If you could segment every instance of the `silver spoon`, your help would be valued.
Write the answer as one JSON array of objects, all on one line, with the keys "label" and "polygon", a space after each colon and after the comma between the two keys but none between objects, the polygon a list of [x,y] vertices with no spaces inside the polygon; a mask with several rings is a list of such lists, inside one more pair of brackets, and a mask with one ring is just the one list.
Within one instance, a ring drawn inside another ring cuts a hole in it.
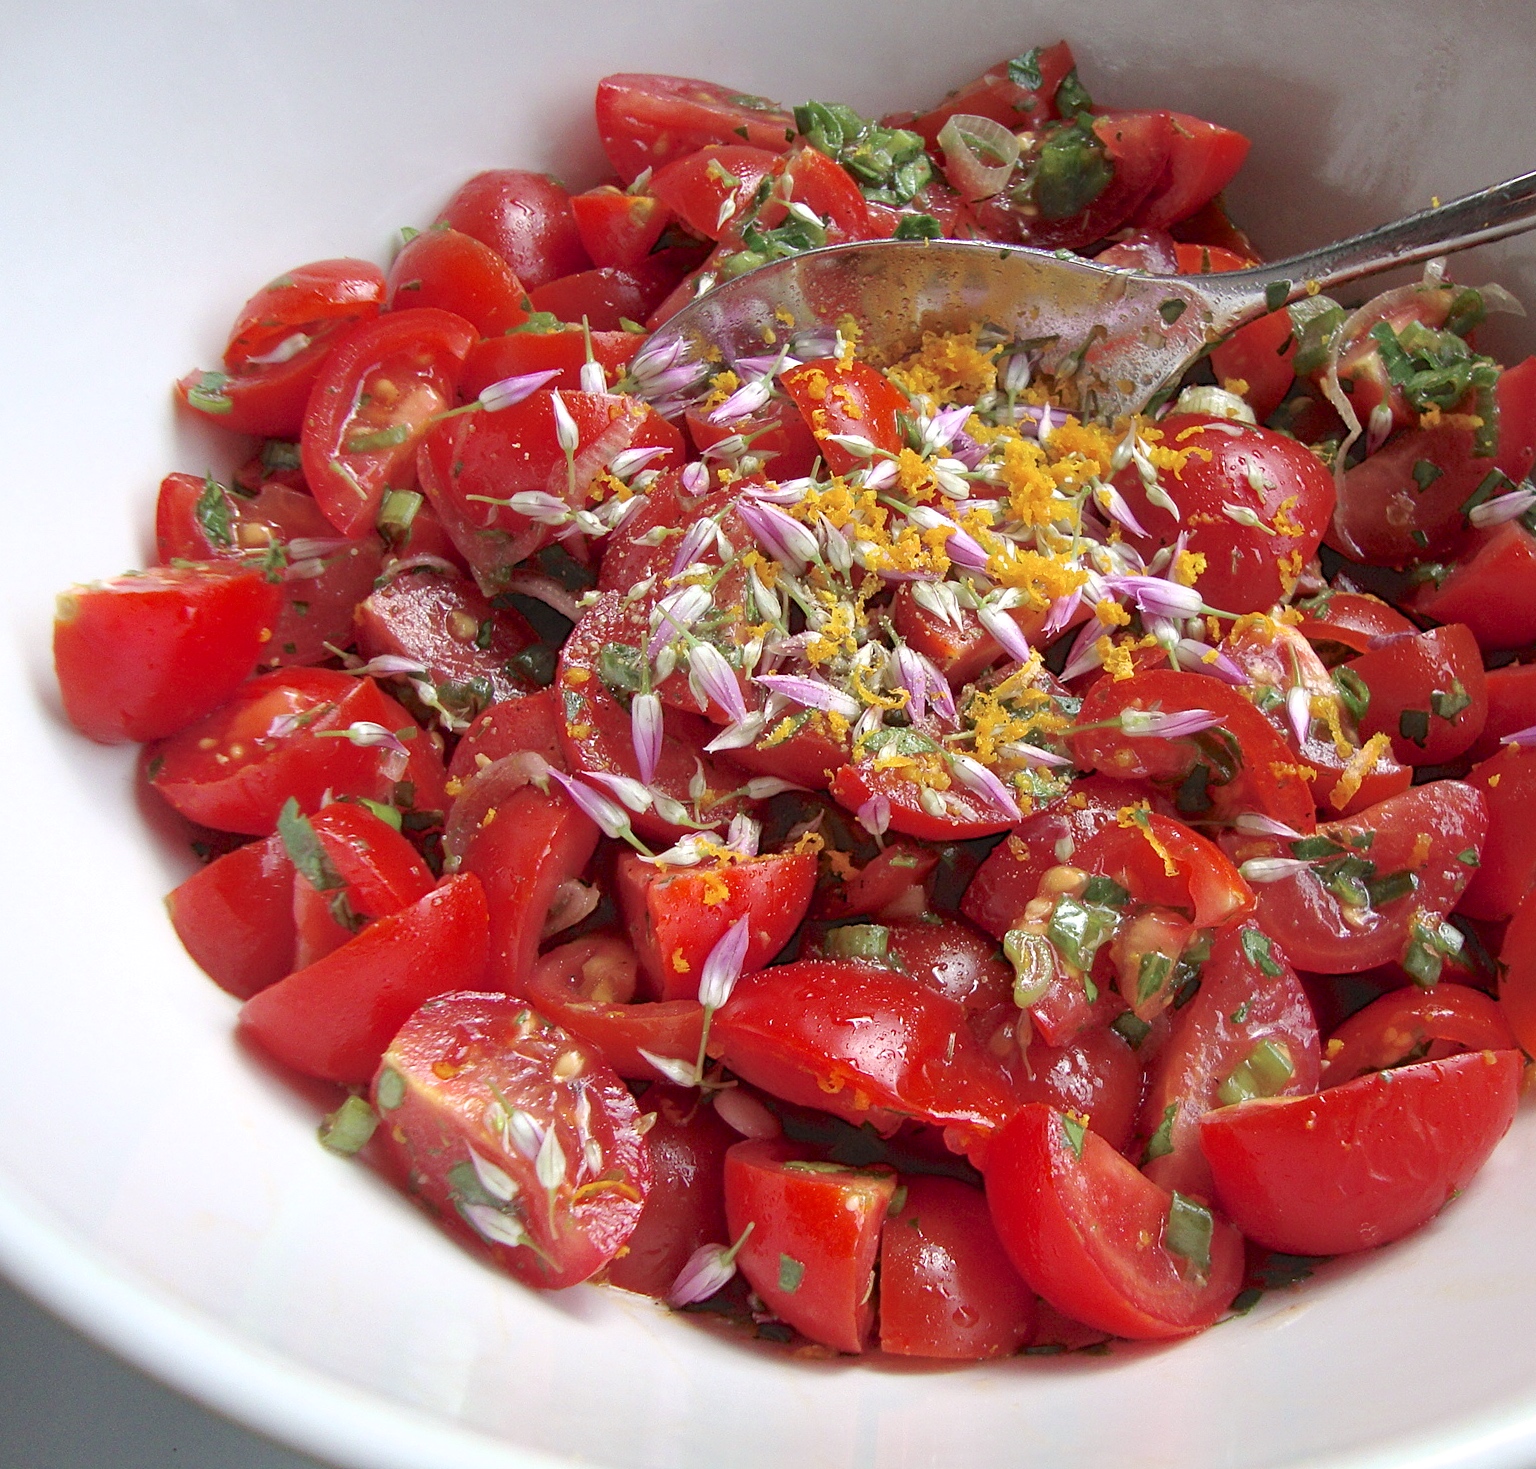
[{"label": "silver spoon", "polygon": [[976,241],[873,241],[821,248],[767,264],[707,292],[666,322],[647,345],[646,355],[683,361],[715,362],[771,353],[797,332],[828,332],[849,315],[860,325],[860,353],[886,363],[919,347],[923,333],[991,326],[1034,351],[1041,372],[1074,372],[1085,411],[1107,418],[1138,411],[1179,379],[1206,347],[1269,310],[1349,281],[1536,228],[1536,173],[1530,173],[1309,253],[1248,270],[1197,276],[1154,276],[1095,264],[1069,254]]}]

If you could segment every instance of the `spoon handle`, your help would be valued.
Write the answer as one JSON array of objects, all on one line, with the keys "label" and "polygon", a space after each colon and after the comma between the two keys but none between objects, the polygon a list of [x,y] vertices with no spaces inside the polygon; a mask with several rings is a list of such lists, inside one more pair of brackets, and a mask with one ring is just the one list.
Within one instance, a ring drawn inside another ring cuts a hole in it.
[{"label": "spoon handle", "polygon": [[1532,172],[1321,248],[1246,271],[1228,273],[1219,278],[1226,311],[1233,317],[1253,315],[1255,299],[1263,299],[1270,309],[1308,294],[1399,266],[1405,266],[1536,228],[1536,172]]}]

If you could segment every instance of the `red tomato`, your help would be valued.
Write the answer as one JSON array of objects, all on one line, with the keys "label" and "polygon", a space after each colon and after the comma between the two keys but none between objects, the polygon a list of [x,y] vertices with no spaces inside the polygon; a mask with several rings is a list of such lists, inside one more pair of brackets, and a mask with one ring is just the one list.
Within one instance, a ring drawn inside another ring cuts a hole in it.
[{"label": "red tomato", "polygon": [[1190,217],[1231,182],[1250,150],[1250,140],[1241,134],[1187,114],[1171,111],[1167,170],[1135,212],[1135,222],[1146,229],[1166,229]]},{"label": "red tomato", "polygon": [[1536,641],[1536,539],[1518,520],[1469,534],[1454,564],[1421,583],[1408,603],[1415,614],[1443,623],[1463,623],[1471,630],[1482,652],[1489,653],[1525,647]]},{"label": "red tomato", "polygon": [[810,1161],[794,1145],[776,1141],[748,1141],[731,1147],[725,1160],[725,1195],[728,1232],[734,1241],[753,1225],[736,1260],[742,1273],[770,1311],[814,1341],[841,1351],[855,1353],[865,1350],[873,1325],[874,1268],[880,1246],[881,1228],[896,1187],[895,1175],[863,1169],[838,1169]]},{"label": "red tomato", "polygon": [[66,714],[79,731],[102,744],[154,740],[169,736],[210,714],[231,697],[251,673],[278,617],[280,590],[257,570],[210,565],[198,567],[155,569],[69,590],[58,598],[53,637],[54,663]]},{"label": "red tomato", "polygon": [[829,440],[827,435],[848,435],[865,440],[878,449],[896,453],[904,446],[897,415],[911,411],[907,398],[884,374],[862,362],[854,362],[844,367],[831,358],[803,363],[780,374],[780,384],[797,405],[814,434],[830,470],[835,474],[846,473],[866,462],[850,450]]},{"label": "red tomato", "polygon": [[776,398],[755,412],[717,424],[712,419],[713,411],[690,407],[685,412],[688,435],[700,455],[729,436],[740,436],[749,443],[751,451],[777,479],[783,480],[809,474],[820,451],[809,427],[793,402]]},{"label": "red tomato", "polygon": [[632,267],[601,267],[561,277],[533,289],[528,299],[535,310],[550,313],[562,322],[575,323],[585,321],[592,331],[620,331],[625,321],[644,322],[696,262],[696,257],[669,255],[655,255]]},{"label": "red tomato", "polygon": [[532,519],[502,503],[515,494],[530,491],[554,495],[576,508],[584,505],[595,477],[623,450],[657,445],[667,450],[651,467],[661,468],[681,461],[681,434],[638,400],[618,395],[563,392],[559,399],[577,426],[577,445],[569,461],[559,443],[554,391],[545,388],[506,410],[470,413],[442,423],[428,435],[417,458],[421,486],[487,597],[503,591],[515,565],[555,539],[558,527]]},{"label": "red tomato", "polygon": [[[1260,421],[1268,419],[1284,400],[1294,380],[1295,333],[1288,311],[1284,308],[1267,314],[1241,328],[1212,348],[1210,356],[1217,383],[1241,382],[1246,386],[1242,392]],[[1248,256],[1212,246],[1181,244],[1177,247],[1180,273],[1204,273],[1246,269],[1260,262]],[[1178,147],[1180,114],[1174,114],[1175,143]],[[1241,138],[1243,154],[1247,151],[1248,141]]]},{"label": "red tomato", "polygon": [[650,989],[662,999],[696,998],[705,959],[726,932],[745,917],[751,924],[742,971],[751,972],[768,964],[790,939],[807,912],[816,880],[817,862],[814,854],[770,854],[693,867],[657,867],[628,852],[619,855],[617,874],[618,895],[624,918]]},{"label": "red tomato", "polygon": [[[1008,190],[973,206],[973,211],[985,234],[1001,242],[1023,243],[1041,249],[1079,249],[1103,238],[1130,220],[1164,175],[1169,161],[1172,127],[1168,112],[1104,112],[1093,118],[1089,127],[1094,140],[1083,148],[1097,153],[1110,172],[1106,183],[1084,206],[1062,217],[1046,214],[1031,190],[1022,204],[1015,201]],[[1046,128],[1039,137],[1047,146],[1060,135],[1061,129]],[[1031,163],[1037,155],[1033,149],[1025,157]]]},{"label": "red tomato", "polygon": [[634,1004],[637,964],[632,947],[608,934],[591,934],[543,953],[532,967],[527,986],[530,999],[544,1014],[601,1050],[608,1063],[623,1077],[654,1082],[659,1069],[640,1052],[695,1066],[703,1033],[703,1007],[693,998]]},{"label": "red tomato", "polygon": [[413,235],[396,255],[387,277],[386,307],[392,311],[427,307],[445,310],[469,321],[482,337],[495,337],[528,320],[525,287],[503,257],[479,239],[451,228],[435,227]]},{"label": "red tomato", "polygon": [[1486,684],[1489,704],[1488,715],[1482,734],[1469,753],[1473,759],[1484,759],[1502,749],[1503,738],[1536,725],[1536,664],[1513,664],[1487,671]]},{"label": "red tomato", "polygon": [[448,1229],[527,1285],[555,1290],[588,1279],[618,1254],[635,1230],[653,1174],[634,1098],[593,1050],[516,1001],[501,995],[459,993],[432,1000],[413,1015],[390,1045],[372,1082],[372,1101],[384,1124],[379,1131],[394,1170],[407,1187]]},{"label": "red tomato", "polygon": [[962,1006],[890,969],[864,962],[803,960],[743,976],[714,1019],[709,1050],[740,1076],[776,1096],[889,1132],[906,1116],[948,1130],[967,1148],[979,1147],[1015,1107],[995,1066],[972,1037]]},{"label": "red tomato", "polygon": [[524,994],[544,925],[561,885],[578,877],[595,851],[599,834],[595,825],[554,786],[547,795],[528,783],[531,774],[513,756],[494,763],[463,784],[444,836],[444,850],[460,870],[477,874],[484,885],[490,916],[490,958],[486,974],[487,985],[514,995]]},{"label": "red tomato", "polygon": [[1536,897],[1528,892],[1518,906],[1506,931],[1500,953],[1499,1003],[1522,1048],[1529,1054],[1536,1054]]},{"label": "red tomato", "polygon": [[410,843],[392,826],[356,802],[338,801],[324,807],[307,821],[320,854],[297,871],[292,888],[293,920],[297,938],[293,968],[304,968],[343,945],[369,921],[389,915],[422,899],[435,885],[432,874]]},{"label": "red tomato", "polygon": [[[1266,933],[1277,936],[1287,958],[1300,969],[1318,973],[1357,973],[1402,957],[1416,924],[1433,930],[1456,903],[1471,876],[1487,830],[1486,806],[1480,792],[1459,781],[1443,780],[1413,788],[1347,819],[1319,825],[1308,849],[1323,853],[1308,867],[1254,886],[1258,922]],[[1296,845],[1276,838],[1224,838],[1222,845],[1235,861],[1293,856]],[[1387,884],[1377,901],[1360,904],[1376,883]]]},{"label": "red tomato", "polygon": [[711,144],[676,159],[657,169],[649,190],[697,234],[711,240],[729,239],[739,243],[739,231],[732,225],[738,215],[752,207],[760,182],[776,173],[781,152],[737,143]]},{"label": "red tomato", "polygon": [[775,193],[756,213],[756,222],[762,229],[775,229],[787,219],[789,199],[810,209],[823,222],[830,245],[878,237],[878,232],[859,187],[850,174],[820,150],[808,145],[796,148],[778,167],[783,181],[775,186]]},{"label": "red tomato", "polygon": [[1254,1095],[1302,1095],[1317,1090],[1320,1062],[1318,1030],[1306,993],[1281,951],[1252,922],[1227,927],[1215,941],[1210,956],[1199,969],[1199,990],[1173,1017],[1170,1033],[1152,1068],[1142,1109],[1142,1135],[1150,1140],[1144,1164],[1146,1175],[1165,1188],[1210,1199],[1210,1174],[1198,1142],[1198,1119],[1212,1108]]},{"label": "red tomato", "polygon": [[723,1242],[728,1232],[723,1195],[726,1151],[740,1138],[696,1092],[658,1083],[644,1090],[639,1103],[654,1120],[644,1137],[654,1173],[640,1217],[623,1250],[610,1264],[604,1277],[609,1285],[655,1297],[666,1298],[688,1258],[703,1245]]},{"label": "red tomato", "polygon": [[1142,787],[1092,774],[1074,783],[1069,798],[1026,817],[1009,838],[994,848],[969,885],[961,904],[961,913],[998,940],[1017,923],[1028,903],[1038,895],[1040,878],[1049,867],[1072,862],[1077,846],[1117,819],[1119,812],[1143,799]]},{"label": "red tomato", "polygon": [[267,483],[253,498],[227,492],[211,478],[172,473],[162,481],[157,502],[156,539],[159,560],[243,560],[247,565],[282,555],[282,605],[260,659],[260,667],[315,664],[333,656],[329,648],[347,646],[351,641],[353,607],[370,592],[382,566],[383,545],[372,533],[353,540],[340,539],[307,489],[276,481]]},{"label": "red tomato", "polygon": [[298,437],[310,391],[323,363],[343,328],[378,315],[384,293],[384,276],[371,262],[338,258],[301,266],[276,278],[248,301],[233,326],[224,354],[225,372],[191,372],[177,384],[177,393],[187,405],[233,432],[294,439]]},{"label": "red tomato", "polygon": [[613,74],[599,81],[596,99],[597,126],[608,161],[627,185],[648,168],[657,168],[707,145],[745,143],[774,152],[785,152],[796,134],[793,116],[765,98],[740,94],[714,83],[686,78],[649,74]]},{"label": "red tomato", "polygon": [[445,206],[435,223],[471,236],[499,254],[526,288],[534,289],[555,278],[584,269],[591,264],[582,245],[566,188],[548,174],[505,169],[484,171],[469,179]]},{"label": "red tomato", "polygon": [[1428,1059],[1441,1059],[1458,1051],[1499,1051],[1516,1049],[1517,1043],[1503,1012],[1494,999],[1464,984],[1445,982],[1429,990],[1409,986],[1385,994],[1345,1020],[1330,1037],[1322,1065],[1322,1085],[1326,1089],[1344,1084],[1366,1073],[1387,1070],[1433,1046]]},{"label": "red tomato", "polygon": [[424,666],[426,680],[437,686],[437,699],[452,711],[471,719],[485,706],[535,689],[534,677],[515,660],[538,641],[538,635],[516,608],[493,607],[468,577],[439,566],[416,566],[396,573],[355,608],[357,648],[366,659],[390,655],[411,658]]},{"label": "red tomato", "polygon": [[814,912],[820,918],[875,917],[882,920],[909,917],[929,912],[931,879],[938,860],[935,851],[900,838],[891,839],[875,857],[845,878],[835,878],[817,896]]},{"label": "red tomato", "polygon": [[485,896],[477,878],[467,874],[452,878],[411,905],[376,921],[340,948],[253,996],[240,1011],[240,1031],[279,1061],[307,1076],[354,1085],[366,1084],[397,1031],[425,1001],[446,991],[478,987],[486,970],[487,920]]},{"label": "red tomato", "polygon": [[1091,1024],[1058,1047],[1045,1043],[1042,1030],[1016,1062],[1012,1056],[1001,1057],[1013,1080],[1015,1093],[1021,1101],[1038,1102],[1088,1118],[1092,1129],[1118,1151],[1125,1151],[1132,1141],[1144,1083],[1143,1068],[1136,1052],[1121,1036],[1105,1026]]},{"label": "red tomato", "polygon": [[986,1169],[987,1198],[1002,1245],[1025,1280],[1054,1307],[1089,1326],[1137,1340],[1183,1336],[1213,1323],[1228,1307],[1243,1281],[1242,1237],[1226,1220],[1204,1214],[1209,1231],[1202,1242],[1199,1216],[1136,1169],[1099,1136],[1044,1105],[1031,1102],[994,1138]]},{"label": "red tomato", "polygon": [[986,836],[1009,830],[1015,818],[992,801],[954,781],[939,794],[943,814],[936,814],[923,805],[921,795],[927,787],[905,770],[880,767],[872,754],[851,765],[845,765],[833,775],[829,789],[840,805],[855,813],[872,799],[883,796],[890,804],[890,829],[928,841],[945,842]]},{"label": "red tomato", "polygon": [[630,193],[610,185],[602,185],[571,197],[570,204],[584,248],[595,266],[632,267],[643,263],[674,216],[672,210],[651,193]]},{"label": "red tomato", "polygon": [[962,114],[988,117],[1015,131],[1033,127],[1059,116],[1055,100],[1058,87],[1076,65],[1069,43],[1060,41],[1048,47],[1034,48],[1027,56],[1039,78],[1039,86],[1030,86],[1014,78],[1020,73],[1014,58],[999,62],[977,78],[952,92],[936,108],[900,124],[922,135],[930,149],[937,148],[937,135],[951,115]]},{"label": "red tomato", "polygon": [[[1243,812],[1256,810],[1303,832],[1314,824],[1312,794],[1299,775],[1289,747],[1263,715],[1232,688],[1207,675],[1162,669],[1137,673],[1128,679],[1101,678],[1088,692],[1078,716],[1082,729],[1068,738],[1077,765],[1120,779],[1147,780],[1173,794],[1203,767],[1208,772],[1199,785],[1211,819],[1229,823]],[[1199,709],[1221,716],[1221,725],[1198,736],[1128,735],[1119,723],[1128,709],[1173,714]]]},{"label": "red tomato", "polygon": [[1071,863],[1090,873],[1109,877],[1130,893],[1132,901],[1185,911],[1196,928],[1216,927],[1251,909],[1254,894],[1216,844],[1170,817],[1143,811],[1130,815],[1128,824],[1105,824],[1078,848]]},{"label": "red tomato", "polygon": [[880,1260],[880,1346],[887,1353],[954,1360],[977,1360],[1011,1355],[1031,1339],[1035,1323],[1035,1299],[1010,1262],[998,1238],[982,1192],[954,1179],[915,1175],[904,1180],[901,1206],[882,1225]]},{"label": "red tomato", "polygon": [[[1161,447],[1188,455],[1178,472],[1163,471],[1159,483],[1179,508],[1179,516],[1149,502],[1135,467],[1116,475],[1114,482],[1148,535],[1126,537],[1146,555],[1172,542],[1186,529],[1188,552],[1204,556],[1207,564],[1194,583],[1209,605],[1233,613],[1264,611],[1293,590],[1305,566],[1316,553],[1334,508],[1334,478],[1310,449],[1275,431],[1197,415],[1177,414],[1160,421]],[[1232,504],[1264,521],[1263,528],[1238,523],[1223,508]]]},{"label": "red tomato", "polygon": [[435,308],[396,312],[358,328],[337,344],[316,381],[305,412],[301,449],[305,477],[325,515],[344,535],[359,535],[371,529],[386,487],[412,458],[433,417],[452,405],[454,388],[464,356],[479,334],[464,318]]},{"label": "red tomato", "polygon": [[1514,1119],[1523,1063],[1519,1051],[1481,1051],[1371,1074],[1309,1097],[1261,1099],[1208,1113],[1201,1123],[1201,1138],[1221,1204],[1250,1239],[1269,1248],[1305,1256],[1341,1254],[1392,1242],[1429,1220],[1469,1183]]},{"label": "red tomato", "polygon": [[537,692],[492,705],[474,720],[458,741],[449,765],[449,777],[462,783],[494,761],[518,752],[533,751],[556,769],[565,769],[563,753],[559,739],[560,719],[557,696],[551,689]]},{"label": "red tomato", "polygon": [[222,989],[244,1001],[294,969],[295,929],[293,914],[294,869],[280,838],[274,836],[228,852],[184,881],[165,898],[172,924],[189,955]]},{"label": "red tomato", "polygon": [[[475,399],[488,386],[505,378],[552,370],[560,374],[545,386],[556,389],[576,391],[581,387],[580,371],[587,359],[587,335],[578,328],[563,328],[546,332],[518,331],[478,342],[469,350],[459,382],[459,395],[465,402]],[[590,332],[593,359],[603,367],[607,382],[615,383],[646,338],[640,332]]]},{"label": "red tomato", "polygon": [[1473,918],[1496,920],[1510,917],[1526,893],[1536,884],[1536,822],[1532,822],[1530,803],[1536,802],[1536,748],[1504,746],[1499,753],[1473,767],[1466,778],[1468,784],[1481,792],[1488,812],[1488,832],[1480,853],[1480,861],[1459,903],[1457,910]]},{"label": "red tomato", "polygon": [[1404,632],[1417,632],[1416,626],[1389,604],[1372,595],[1347,591],[1328,590],[1315,599],[1299,604],[1299,609],[1307,614],[1295,630],[1316,646],[1325,663],[1332,667],[1352,654],[1367,651],[1374,639]]},{"label": "red tomato", "polygon": [[291,669],[250,679],[232,700],[205,719],[151,749],[150,782],[181,814],[202,825],[266,837],[276,829],[277,814],[290,796],[304,812],[318,810],[326,792],[389,802],[397,782],[406,778],[406,759],[387,747],[357,744],[344,734],[355,723],[378,723],[392,731],[415,728],[408,714],[367,679],[324,669]]},{"label": "red tomato", "polygon": [[1424,634],[1403,634],[1353,660],[1349,668],[1369,689],[1369,704],[1359,721],[1362,737],[1385,732],[1391,739],[1395,759],[1406,765],[1443,765],[1466,751],[1475,741],[1486,719],[1487,695],[1481,655],[1475,639],[1466,625],[1452,624]]}]

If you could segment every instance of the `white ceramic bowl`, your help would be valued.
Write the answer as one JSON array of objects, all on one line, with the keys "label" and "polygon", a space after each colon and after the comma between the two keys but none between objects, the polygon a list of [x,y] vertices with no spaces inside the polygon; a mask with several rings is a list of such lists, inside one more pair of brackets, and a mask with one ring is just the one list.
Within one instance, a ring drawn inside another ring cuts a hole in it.
[{"label": "white ceramic bowl", "polygon": [[[159,475],[223,464],[219,449],[173,416],[168,384],[191,365],[213,363],[232,312],[257,284],[296,262],[348,252],[385,258],[398,225],[423,223],[468,173],[501,163],[553,168],[580,182],[600,171],[589,106],[596,78],[612,70],[680,71],[787,98],[839,98],[870,111],[925,102],[997,58],[1067,34],[1094,94],[1122,105],[1174,105],[1243,129],[1256,144],[1231,203],[1273,255],[1527,169],[1536,22],[1527,3],[1034,3],[715,3],[413,4],[406,0],[188,0],[121,7],[5,0],[0,156],[7,635],[4,642],[7,938],[0,973],[0,1267],[58,1312],[157,1375],[273,1436],[348,1466],[822,1466],[826,1469],[993,1464],[1264,1467],[1515,1466],[1536,1463],[1536,1121],[1527,1111],[1470,1192],[1417,1237],[1267,1298],[1251,1316],[1174,1347],[953,1370],[860,1361],[802,1362],[720,1339],[633,1299],[588,1288],[542,1298],[488,1272],[367,1173],[315,1145],[316,1101],[254,1063],[230,1039],[235,1006],[184,958],[157,901],[188,867],[133,794],[131,752],[94,747],[61,725],[46,645],[54,591],[144,561]],[[1516,240],[1457,264],[1466,279],[1499,278],[1536,301],[1536,244]]]}]

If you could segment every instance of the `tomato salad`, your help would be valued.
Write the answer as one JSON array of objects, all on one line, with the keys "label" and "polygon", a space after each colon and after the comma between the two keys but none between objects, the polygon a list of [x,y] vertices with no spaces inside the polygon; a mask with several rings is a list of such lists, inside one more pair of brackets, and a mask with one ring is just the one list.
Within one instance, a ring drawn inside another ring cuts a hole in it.
[{"label": "tomato salad", "polygon": [[1353,308],[1316,294],[1220,342],[1171,403],[1112,424],[1083,411],[1070,369],[1043,376],[1033,345],[979,322],[890,363],[861,356],[857,321],[820,335],[765,322],[758,356],[698,365],[648,345],[648,332],[713,283],[796,251],[847,240],[952,236],[1027,243],[1162,275],[1237,269],[1258,257],[1219,199],[1249,143],[1211,121],[1095,105],[1062,42],[1003,61],[923,114],[871,120],[835,103],[788,108],[702,81],[636,74],[605,78],[595,107],[613,178],[581,193],[516,169],[477,174],[383,271],[355,258],[308,263],[265,285],[237,317],[219,368],[182,379],[180,401],[248,446],[233,476],[169,474],[156,509],[157,566],[63,595],[54,646],[66,711],[92,739],[146,743],[142,779],[189,823],[206,864],[167,900],[187,952],[240,1003],[240,1033],[287,1068],[346,1088],[322,1140],[371,1159],[468,1246],[537,1289],[598,1280],[828,1350],[967,1359],[1201,1330],[1310,1258],[1366,1249],[1418,1228],[1468,1183],[1511,1122],[1536,1027],[1536,711],[1536,358],[1504,368],[1472,340],[1505,294],[1426,277]]}]

